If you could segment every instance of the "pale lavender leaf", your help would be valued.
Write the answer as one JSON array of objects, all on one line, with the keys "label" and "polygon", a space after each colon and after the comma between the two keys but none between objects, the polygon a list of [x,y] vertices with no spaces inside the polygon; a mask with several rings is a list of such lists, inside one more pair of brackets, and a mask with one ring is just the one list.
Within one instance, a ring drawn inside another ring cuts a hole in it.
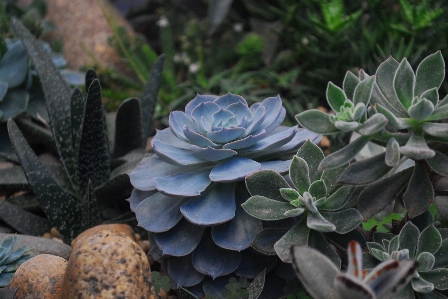
[{"label": "pale lavender leaf", "polygon": [[210,180],[217,182],[232,182],[237,181],[243,179],[247,175],[261,169],[261,164],[253,160],[241,157],[233,157],[220,163],[213,168],[210,173]]}]

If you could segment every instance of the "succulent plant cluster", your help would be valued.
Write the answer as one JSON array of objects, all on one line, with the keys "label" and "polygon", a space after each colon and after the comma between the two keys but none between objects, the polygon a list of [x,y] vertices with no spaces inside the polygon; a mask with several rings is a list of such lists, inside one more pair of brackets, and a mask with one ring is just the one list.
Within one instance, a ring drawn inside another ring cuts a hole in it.
[{"label": "succulent plant cluster", "polygon": [[[445,72],[444,61],[439,51],[425,58],[414,72],[408,61],[404,59],[399,63],[391,57],[379,66],[374,77],[361,70],[358,78],[349,71],[345,76],[342,89],[329,82],[327,90],[327,100],[335,115],[327,114],[318,110],[309,110],[295,116],[301,125],[313,131],[325,134],[340,132],[357,132],[361,136],[345,147],[325,157],[319,166],[320,170],[333,169],[349,163],[362,148],[370,141],[385,147],[385,153],[350,165],[339,179],[339,183],[354,185],[369,185],[359,196],[359,209],[364,218],[368,219],[388,206],[404,188],[403,202],[409,216],[413,218],[425,212],[434,200],[434,191],[429,175],[429,171],[442,176],[448,176],[446,150],[443,145],[447,140],[448,125],[440,121],[448,118],[447,99],[439,100],[438,90],[444,78]],[[414,166],[405,170],[397,168],[407,159],[414,161]],[[395,174],[387,178],[380,180],[386,173]],[[439,204],[444,206],[448,204],[445,200]],[[394,188],[388,188],[392,183]]]},{"label": "succulent plant cluster", "polygon": [[340,261],[337,254],[331,248],[327,242],[324,234],[332,232],[339,234],[346,234],[358,227],[362,220],[361,214],[351,206],[356,205],[356,194],[354,186],[346,186],[336,185],[336,180],[343,169],[338,169],[319,172],[318,165],[324,159],[324,155],[320,148],[308,140],[299,149],[297,153],[293,158],[289,170],[289,179],[293,186],[280,174],[272,170],[262,170],[246,176],[246,184],[251,196],[242,206],[248,214],[265,221],[270,221],[286,219],[291,219],[292,227],[285,232],[278,224],[264,229],[257,236],[250,246],[266,254],[274,252],[284,261],[290,262],[290,247],[295,244],[307,245],[318,248],[332,258],[335,263],[340,266]]},{"label": "succulent plant cluster", "polygon": [[399,234],[390,239],[382,239],[382,244],[374,242],[368,242],[367,245],[371,254],[378,260],[383,262],[391,260],[396,260],[411,259],[416,260],[419,264],[417,272],[412,279],[410,284],[404,289],[400,298],[415,298],[414,292],[428,294],[433,297],[442,298],[447,298],[435,290],[448,290],[448,269],[446,268],[448,265],[448,239],[443,240],[439,231],[431,224],[420,233],[419,229],[411,222],[408,222],[402,229]]},{"label": "succulent plant cluster", "polygon": [[232,94],[222,96],[198,95],[185,107],[185,112],[175,111],[170,114],[169,128],[157,132],[152,142],[155,154],[142,160],[138,166],[130,173],[131,183],[135,188],[129,201],[140,225],[152,233],[153,245],[159,248],[165,259],[168,274],[180,286],[190,287],[200,284],[208,276],[214,279],[233,273],[253,279],[264,268],[272,269],[277,261],[274,257],[264,258],[248,249],[256,234],[262,230],[261,221],[247,214],[240,205],[249,197],[242,182],[247,175],[259,170],[269,169],[284,173],[288,172],[290,161],[277,159],[281,156],[294,153],[306,139],[318,141],[320,135],[295,127],[290,128],[280,126],[286,114],[279,97],[272,97],[249,106],[242,97]]},{"label": "succulent plant cluster", "polygon": [[[132,189],[127,173],[146,155],[143,149],[143,125],[148,127],[155,104],[155,97],[163,63],[163,58],[159,59],[152,77],[152,85],[146,88],[150,95],[143,95],[142,104],[135,97],[124,101],[118,110],[114,120],[115,126],[113,141],[113,148],[109,150],[110,139],[107,132],[106,119],[102,105],[101,88],[95,72],[91,70],[87,72],[85,79],[86,97],[78,88],[72,89],[59,72],[48,53],[42,46],[25,28],[19,21],[13,21],[12,26],[22,41],[36,69],[43,87],[54,139],[50,139],[56,146],[62,165],[45,165],[39,160],[23,135],[21,129],[13,119],[8,119],[8,132],[16,154],[31,189],[48,220],[23,210],[12,204],[2,202],[2,208],[10,212],[1,214],[2,220],[21,232],[31,234],[42,234],[49,229],[49,224],[56,227],[68,243],[84,230],[104,221],[125,222],[134,220],[125,199],[130,196]],[[34,225],[29,225],[29,218],[33,219]],[[142,123],[141,115],[147,119]]]},{"label": "succulent plant cluster", "polygon": [[11,281],[13,277],[14,273],[22,263],[32,257],[27,253],[32,249],[26,246],[22,246],[18,248],[14,248],[16,244],[17,240],[17,236],[11,236],[7,237],[0,241],[0,288],[6,287]]}]

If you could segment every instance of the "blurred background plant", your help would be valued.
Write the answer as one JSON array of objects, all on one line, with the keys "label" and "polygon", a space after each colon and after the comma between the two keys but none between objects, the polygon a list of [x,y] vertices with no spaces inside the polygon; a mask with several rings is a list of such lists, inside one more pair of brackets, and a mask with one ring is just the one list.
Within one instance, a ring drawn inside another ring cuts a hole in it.
[{"label": "blurred background plant", "polygon": [[[167,58],[156,116],[165,125],[169,111],[181,109],[196,93],[222,94],[230,92],[242,95],[250,102],[259,101],[268,96],[279,93],[288,112],[287,122],[294,123],[294,115],[306,109],[326,106],[324,93],[327,82],[331,81],[340,86],[342,82],[340,75],[350,69],[356,74],[361,65],[367,73],[372,73],[378,64],[393,54],[398,61],[406,56],[411,64],[440,49],[444,57],[448,54],[446,33],[448,22],[441,16],[447,9],[447,4],[439,0],[418,1],[410,0],[374,0],[352,1],[335,0],[325,1],[308,0],[300,1],[283,0],[243,1],[194,0],[186,1],[138,0],[132,1],[110,0],[127,18],[141,36],[131,37],[109,17],[114,34],[110,41],[128,64],[131,77],[124,77],[105,69],[100,69],[99,74],[105,84],[106,107],[115,110],[120,101],[138,92],[158,53],[165,53]],[[448,85],[445,80],[441,89],[442,97],[448,92]]]}]

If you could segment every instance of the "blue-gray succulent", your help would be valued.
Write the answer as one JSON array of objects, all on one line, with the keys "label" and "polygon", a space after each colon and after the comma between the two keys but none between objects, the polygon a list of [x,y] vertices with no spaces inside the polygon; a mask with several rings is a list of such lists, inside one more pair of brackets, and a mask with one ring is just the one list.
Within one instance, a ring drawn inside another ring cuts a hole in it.
[{"label": "blue-gray succulent", "polygon": [[[175,111],[170,114],[169,128],[159,131],[153,139],[152,144],[155,154],[143,160],[129,175],[134,189],[129,201],[140,225],[154,234],[150,234],[163,255],[170,258],[166,259],[168,275],[181,286],[191,286],[199,284],[206,275],[216,278],[234,272],[238,275],[254,278],[264,268],[272,269],[276,261],[275,257],[264,257],[247,249],[257,233],[262,230],[262,222],[245,213],[240,205],[249,197],[244,185],[240,183],[249,174],[262,169],[271,169],[283,174],[288,172],[290,160],[280,160],[279,157],[294,153],[308,139],[317,142],[321,136],[308,130],[281,126],[285,113],[280,97],[272,97],[249,106],[243,97],[232,94],[222,96],[198,95],[186,105],[185,112]],[[269,263],[272,267],[262,266],[265,262]]]}]

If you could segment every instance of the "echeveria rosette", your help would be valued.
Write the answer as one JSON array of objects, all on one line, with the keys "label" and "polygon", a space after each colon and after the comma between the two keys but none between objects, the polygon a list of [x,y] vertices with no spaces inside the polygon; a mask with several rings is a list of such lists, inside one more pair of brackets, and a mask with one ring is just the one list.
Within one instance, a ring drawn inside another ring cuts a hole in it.
[{"label": "echeveria rosette", "polygon": [[263,170],[252,174],[246,177],[246,184],[252,196],[242,205],[246,212],[259,219],[266,221],[271,221],[291,218],[293,226],[285,231],[271,226],[260,232],[251,246],[258,250],[265,251],[267,240],[270,240],[271,248],[284,262],[291,262],[289,248],[294,244],[301,244],[316,247],[327,254],[336,264],[340,264],[339,258],[328,244],[323,234],[333,232],[340,234],[346,234],[355,229],[362,221],[362,216],[356,209],[349,207],[352,203],[351,199],[355,194],[355,188],[351,186],[340,187],[335,184],[342,169],[318,172],[318,166],[324,157],[320,148],[311,142],[307,141],[300,148],[290,164],[289,177],[293,185],[293,189],[282,175],[271,170]]},{"label": "echeveria rosette", "polygon": [[436,290],[448,290],[448,268],[448,260],[446,255],[448,251],[448,239],[442,240],[440,233],[433,225],[428,226],[420,233],[419,229],[410,221],[402,228],[399,235],[389,239],[383,239],[382,244],[371,242],[367,243],[370,253],[378,260],[382,262],[394,259],[400,260],[409,258],[418,261],[419,265],[417,272],[412,279],[411,282],[403,291],[400,298],[407,298],[412,299],[416,298],[414,292],[432,295],[430,298],[448,298]]},{"label": "echeveria rosette", "polygon": [[[290,161],[275,160],[275,158],[294,153],[307,138],[317,143],[320,135],[295,127],[280,127],[286,113],[279,97],[272,97],[249,106],[243,98],[237,95],[228,94],[223,96],[198,95],[186,105],[185,112],[175,111],[170,114],[169,128],[158,131],[152,142],[154,155],[144,159],[129,175],[134,188],[130,198],[131,208],[136,214],[140,226],[153,233],[152,237],[166,260],[168,274],[181,286],[191,286],[199,284],[206,275],[216,278],[231,273],[244,273],[246,277],[255,276],[264,269],[250,265],[255,265],[258,258],[247,249],[255,236],[262,228],[261,221],[248,215],[240,206],[248,197],[244,184],[237,183],[249,174],[262,169],[271,169],[283,173],[288,173]],[[264,258],[267,264],[272,264],[272,257]],[[189,270],[183,271],[186,266]]]}]

